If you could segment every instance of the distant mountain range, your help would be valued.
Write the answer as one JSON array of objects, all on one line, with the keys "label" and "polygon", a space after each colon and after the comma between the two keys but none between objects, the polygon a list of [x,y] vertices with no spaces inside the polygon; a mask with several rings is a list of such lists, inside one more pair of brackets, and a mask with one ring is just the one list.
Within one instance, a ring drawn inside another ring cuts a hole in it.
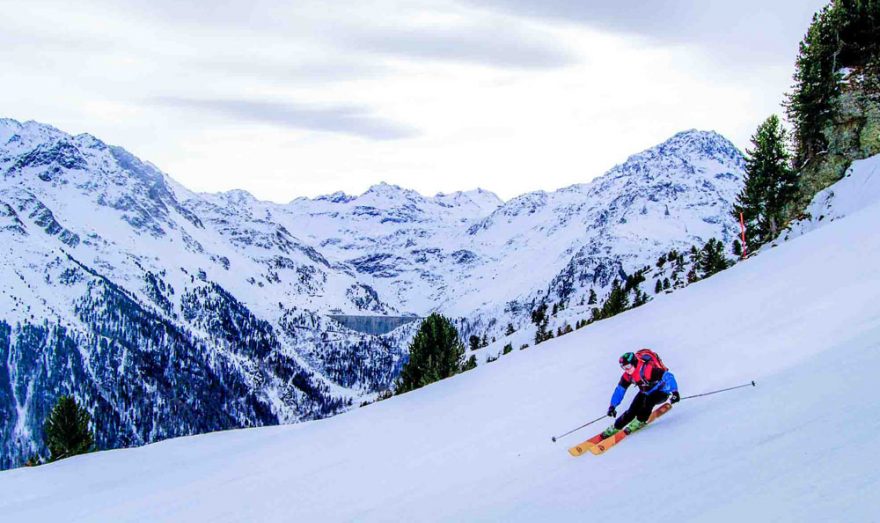
[{"label": "distant mountain range", "polygon": [[728,211],[743,182],[743,156],[728,140],[713,132],[687,131],[633,157],[593,181],[552,192],[533,192],[505,202],[484,189],[428,197],[384,182],[357,196],[339,193],[282,204],[259,201],[244,191],[200,195],[187,190],[151,164],[87,134],[72,136],[47,125],[0,119],[0,241],[3,275],[0,279],[0,371],[0,467],[15,466],[40,448],[42,421],[60,393],[73,394],[91,410],[99,428],[98,441],[102,448],[135,445],[173,436],[227,428],[313,419],[338,413],[390,386],[406,357],[406,346],[418,324],[414,321],[380,336],[348,329],[329,315],[421,316],[437,311],[457,319],[463,333],[503,338],[506,324],[528,329],[530,311],[539,301],[564,303],[587,314],[584,298],[592,290],[604,296],[614,278],[626,276],[673,248],[683,250],[716,236],[727,244],[738,230]]}]

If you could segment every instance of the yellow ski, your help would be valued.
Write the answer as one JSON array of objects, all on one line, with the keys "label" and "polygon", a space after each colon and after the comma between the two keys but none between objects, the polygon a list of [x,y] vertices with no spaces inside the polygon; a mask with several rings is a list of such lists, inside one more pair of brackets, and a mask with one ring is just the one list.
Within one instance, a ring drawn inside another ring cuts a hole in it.
[{"label": "yellow ski", "polygon": [[[600,455],[623,440],[628,434],[625,430],[621,430],[611,436],[590,447],[589,451],[595,455]],[[668,403],[665,403],[653,411],[648,421],[650,423],[672,409],[672,405]]]},{"label": "yellow ski", "polygon": [[[568,452],[573,456],[577,457],[589,451],[595,454],[600,454],[615,444],[626,435],[622,430],[604,441],[601,433],[578,444],[568,449]],[[649,423],[672,408],[672,404],[665,403],[653,411],[647,423]],[[599,445],[603,445],[606,448],[598,453],[594,449]],[[611,443],[610,441],[619,435],[623,435],[618,440]],[[609,443],[606,446],[606,440]]]}]

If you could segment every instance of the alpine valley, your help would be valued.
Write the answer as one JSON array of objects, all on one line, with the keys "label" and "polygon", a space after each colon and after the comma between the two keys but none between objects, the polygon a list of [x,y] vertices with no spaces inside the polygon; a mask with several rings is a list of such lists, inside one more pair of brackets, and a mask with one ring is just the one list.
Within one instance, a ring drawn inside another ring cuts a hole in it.
[{"label": "alpine valley", "polygon": [[713,132],[689,130],[630,158],[593,181],[550,192],[533,192],[505,202],[481,189],[429,197],[384,182],[357,196],[340,193],[282,204],[260,201],[243,191],[201,195],[187,190],[151,164],[87,134],[72,136],[47,125],[3,119],[0,127],[0,266],[0,468],[17,467],[42,447],[42,424],[59,394],[74,395],[93,415],[99,449],[135,446],[171,437],[232,428],[297,422],[331,416],[370,400],[391,387],[404,362],[419,318],[436,311],[455,319],[461,335],[491,340],[478,364],[508,343],[527,344],[535,335],[530,313],[542,302],[559,309],[550,328],[590,315],[589,295],[607,296],[615,279],[624,281],[636,272],[646,276],[643,293],[654,295],[658,258],[673,249],[684,252],[715,237],[728,246],[740,229],[729,212],[745,178],[743,156],[728,140]]}]

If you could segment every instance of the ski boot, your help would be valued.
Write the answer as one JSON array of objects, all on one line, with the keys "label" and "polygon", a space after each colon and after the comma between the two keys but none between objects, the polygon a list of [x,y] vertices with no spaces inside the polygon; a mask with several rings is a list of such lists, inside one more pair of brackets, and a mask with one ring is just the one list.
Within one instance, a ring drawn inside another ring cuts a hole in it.
[{"label": "ski boot", "polygon": [[601,433],[602,438],[604,439],[612,436],[618,432],[619,432],[619,429],[618,429],[612,424]]},{"label": "ski boot", "polygon": [[642,428],[647,425],[647,422],[643,422],[637,419],[632,420],[623,430],[628,435]]}]

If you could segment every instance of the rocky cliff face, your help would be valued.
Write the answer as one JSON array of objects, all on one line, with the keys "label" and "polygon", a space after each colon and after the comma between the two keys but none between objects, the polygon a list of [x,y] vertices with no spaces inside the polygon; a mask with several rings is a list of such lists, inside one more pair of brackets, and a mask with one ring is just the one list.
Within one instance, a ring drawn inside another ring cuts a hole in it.
[{"label": "rocky cliff face", "polygon": [[821,131],[828,144],[827,149],[820,155],[804,165],[799,177],[799,198],[791,213],[793,218],[797,217],[811,201],[815,194],[840,180],[853,161],[865,159],[880,153],[880,81],[877,71],[860,69],[846,71],[841,82],[841,93],[833,105],[833,112],[828,124]]}]

